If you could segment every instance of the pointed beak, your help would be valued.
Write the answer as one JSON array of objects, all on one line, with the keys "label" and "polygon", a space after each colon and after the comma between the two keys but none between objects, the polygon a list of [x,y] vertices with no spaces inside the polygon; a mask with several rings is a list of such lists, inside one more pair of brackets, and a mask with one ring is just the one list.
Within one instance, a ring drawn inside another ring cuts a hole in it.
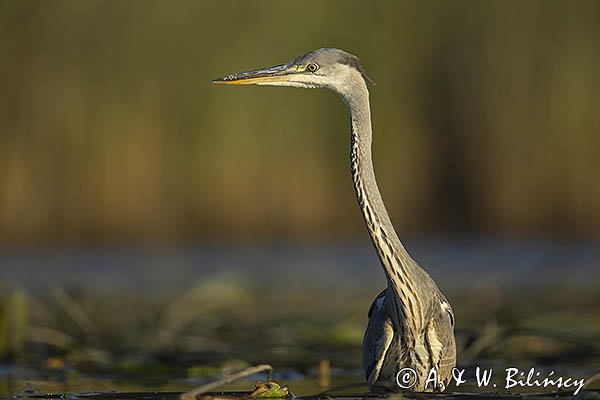
[{"label": "pointed beak", "polygon": [[212,83],[221,84],[250,85],[248,84],[266,85],[289,81],[292,74],[296,72],[296,70],[288,64],[283,64],[276,66],[244,72],[234,74],[218,78],[213,80]]}]

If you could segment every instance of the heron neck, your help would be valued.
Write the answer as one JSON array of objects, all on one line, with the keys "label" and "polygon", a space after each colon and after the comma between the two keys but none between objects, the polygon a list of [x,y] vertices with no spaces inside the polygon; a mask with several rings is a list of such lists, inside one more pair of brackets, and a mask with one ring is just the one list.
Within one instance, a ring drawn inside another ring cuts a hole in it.
[{"label": "heron neck", "polygon": [[416,293],[417,286],[415,280],[421,269],[410,256],[397,236],[381,196],[376,180],[373,166],[371,146],[372,142],[372,131],[369,95],[366,85],[363,80],[350,91],[351,95],[346,96],[342,95],[350,110],[351,122],[351,172],[358,203],[369,233],[388,281],[388,287],[396,293],[402,304],[398,305],[409,314],[418,314],[417,305],[411,301]]}]

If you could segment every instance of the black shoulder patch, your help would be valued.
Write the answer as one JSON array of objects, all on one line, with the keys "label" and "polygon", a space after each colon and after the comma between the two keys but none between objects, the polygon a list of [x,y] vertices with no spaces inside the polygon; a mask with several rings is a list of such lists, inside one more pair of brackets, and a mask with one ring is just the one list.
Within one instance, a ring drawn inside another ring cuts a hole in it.
[{"label": "black shoulder patch", "polygon": [[368,311],[368,316],[369,320],[371,318],[375,307],[379,299],[384,298],[387,290],[385,288],[374,300],[371,305]]}]

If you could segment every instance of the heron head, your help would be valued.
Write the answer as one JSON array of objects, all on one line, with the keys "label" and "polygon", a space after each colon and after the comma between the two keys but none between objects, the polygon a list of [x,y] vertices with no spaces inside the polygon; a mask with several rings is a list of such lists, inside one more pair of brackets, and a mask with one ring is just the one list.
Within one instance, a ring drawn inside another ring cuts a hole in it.
[{"label": "heron head", "polygon": [[359,81],[372,83],[361,66],[357,57],[341,50],[333,48],[322,48],[303,55],[287,63],[226,76],[211,81],[220,84],[250,84],[276,86],[285,86],[307,88],[327,88],[343,94]]}]

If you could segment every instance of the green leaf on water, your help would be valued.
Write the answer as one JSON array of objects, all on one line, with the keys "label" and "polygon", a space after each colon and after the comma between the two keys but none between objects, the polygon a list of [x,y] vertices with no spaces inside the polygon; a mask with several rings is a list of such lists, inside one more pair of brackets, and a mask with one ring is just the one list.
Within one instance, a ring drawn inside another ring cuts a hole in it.
[{"label": "green leaf on water", "polygon": [[273,381],[267,382],[256,382],[254,391],[250,395],[251,397],[256,398],[287,398],[291,397],[289,389],[287,385],[282,387],[277,383]]}]

